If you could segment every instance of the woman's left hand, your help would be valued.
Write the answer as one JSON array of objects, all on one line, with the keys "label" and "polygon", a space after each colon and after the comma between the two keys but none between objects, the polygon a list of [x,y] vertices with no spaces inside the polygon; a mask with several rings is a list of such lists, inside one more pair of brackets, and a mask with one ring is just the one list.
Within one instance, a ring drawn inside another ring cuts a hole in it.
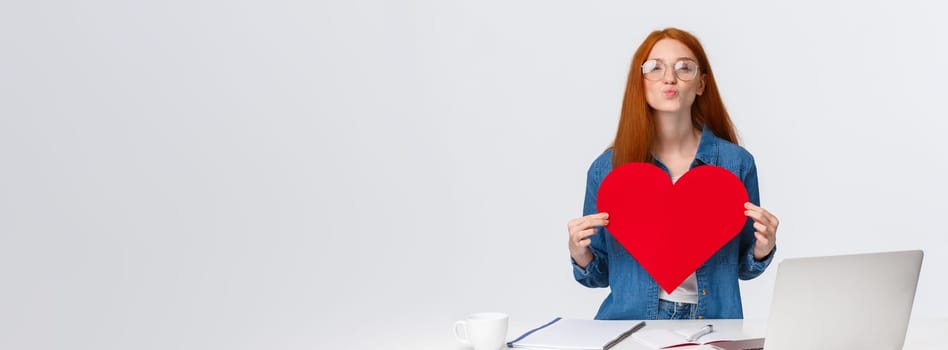
[{"label": "woman's left hand", "polygon": [[756,242],[754,249],[754,257],[758,260],[763,260],[774,249],[776,242],[776,233],[779,223],[778,218],[766,210],[749,202],[744,204],[745,210],[744,214],[752,219],[754,223]]}]

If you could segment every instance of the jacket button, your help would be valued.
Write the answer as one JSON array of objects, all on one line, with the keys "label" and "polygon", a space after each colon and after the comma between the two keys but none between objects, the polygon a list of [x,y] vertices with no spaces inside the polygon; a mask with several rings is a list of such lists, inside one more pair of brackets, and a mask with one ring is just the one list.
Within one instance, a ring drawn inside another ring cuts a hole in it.
[{"label": "jacket button", "polygon": [[699,315],[698,317],[697,315],[697,319],[703,319],[703,316]]},{"label": "jacket button", "polygon": [[702,289],[701,291],[701,295],[703,296],[707,295],[707,293],[706,289]]}]

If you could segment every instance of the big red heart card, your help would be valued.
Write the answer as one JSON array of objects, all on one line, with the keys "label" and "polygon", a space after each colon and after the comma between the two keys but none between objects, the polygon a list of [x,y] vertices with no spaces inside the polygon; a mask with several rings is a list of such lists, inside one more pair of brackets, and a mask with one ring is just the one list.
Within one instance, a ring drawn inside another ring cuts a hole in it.
[{"label": "big red heart card", "polygon": [[597,202],[598,210],[609,214],[607,229],[643,267],[666,292],[671,293],[691,274],[723,246],[740,232],[747,219],[744,213],[744,205],[748,200],[747,192],[741,181],[730,171],[721,167],[706,165],[692,168],[673,184],[667,173],[654,165],[646,163],[627,163],[611,171],[604,179],[599,189]]}]

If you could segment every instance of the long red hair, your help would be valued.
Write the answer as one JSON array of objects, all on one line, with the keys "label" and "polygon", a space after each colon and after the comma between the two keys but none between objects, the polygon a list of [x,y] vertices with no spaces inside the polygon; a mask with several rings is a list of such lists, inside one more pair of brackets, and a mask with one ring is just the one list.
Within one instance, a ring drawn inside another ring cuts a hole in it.
[{"label": "long red hair", "polygon": [[631,63],[617,131],[614,143],[613,168],[629,162],[650,162],[654,160],[650,150],[656,137],[655,121],[645,96],[644,79],[641,68],[655,44],[662,39],[672,39],[680,42],[689,48],[696,56],[697,62],[705,79],[705,87],[702,95],[697,96],[691,108],[692,123],[697,129],[706,126],[719,137],[734,143],[738,143],[736,133],[719,93],[709,61],[698,39],[688,32],[675,28],[668,28],[651,32],[636,51]]}]

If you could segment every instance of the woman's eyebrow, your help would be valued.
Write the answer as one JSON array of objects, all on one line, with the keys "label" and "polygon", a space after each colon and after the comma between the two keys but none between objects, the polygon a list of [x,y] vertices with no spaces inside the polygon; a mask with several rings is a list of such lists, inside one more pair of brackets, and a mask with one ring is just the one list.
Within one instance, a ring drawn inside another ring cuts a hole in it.
[{"label": "woman's eyebrow", "polygon": [[[674,60],[675,61],[684,60],[688,60],[692,61],[697,62],[697,59],[695,58],[690,57],[686,56],[682,56]],[[660,58],[650,58],[645,61],[650,60],[655,60],[663,62],[663,63],[666,62],[664,59]]]}]

